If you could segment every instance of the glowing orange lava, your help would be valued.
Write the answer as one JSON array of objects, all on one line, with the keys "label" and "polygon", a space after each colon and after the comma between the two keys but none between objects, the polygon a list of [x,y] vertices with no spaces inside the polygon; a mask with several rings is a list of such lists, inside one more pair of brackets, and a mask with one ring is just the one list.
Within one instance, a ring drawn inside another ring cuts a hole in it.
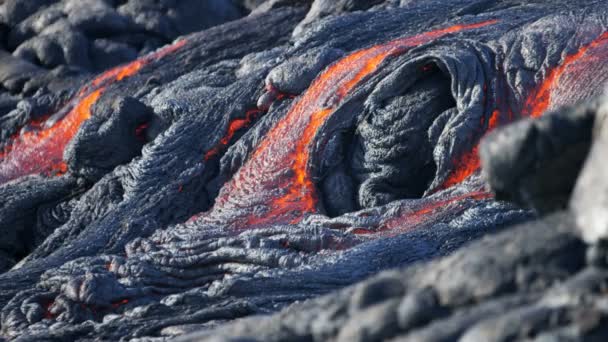
[{"label": "glowing orange lava", "polygon": [[[477,171],[480,167],[480,161],[478,153],[479,145],[476,145],[473,149],[454,162],[454,168],[453,170],[444,182],[438,189],[445,189],[460,183]],[[485,133],[486,134],[494,130],[498,126],[499,122],[500,113],[498,110],[494,110],[488,122],[488,126]]]},{"label": "glowing orange lava", "polygon": [[[566,56],[561,64],[550,70],[545,78],[536,88],[531,91],[526,100],[522,112],[522,116],[539,117],[554,105],[562,105],[571,104],[584,98],[568,98],[562,94],[559,99],[554,96],[564,87],[570,87],[562,81],[572,75],[576,78],[583,79],[584,74],[594,70],[604,78],[606,73],[591,66],[590,59],[596,57],[598,63],[605,64],[604,59],[608,51],[594,51],[599,48],[606,48],[608,40],[608,32],[605,32],[588,44],[580,48],[576,53]],[[454,162],[455,168],[445,181],[439,188],[444,189],[459,183],[477,171],[480,167],[477,145],[470,151]],[[494,110],[488,124],[487,130],[484,134],[488,133],[496,127],[500,114],[497,110]],[[573,91],[579,96],[591,95],[588,83],[581,85],[588,88],[583,91]],[[586,70],[577,70],[577,63],[586,66]],[[602,79],[598,84],[602,84],[606,81]],[[512,114],[509,110],[508,115],[512,119]],[[566,91],[572,93],[573,88]]]},{"label": "glowing orange lava", "polygon": [[109,85],[137,73],[142,67],[151,62],[159,59],[183,46],[187,42],[183,40],[133,62],[115,68],[103,73],[81,89],[76,97],[67,104],[69,111],[61,119],[47,127],[39,121],[29,126],[30,130],[14,136],[4,149],[0,153],[0,184],[29,174],[44,174],[50,176],[61,174],[67,172],[67,166],[63,160],[63,153],[66,146],[77,132],[83,122],[91,117],[91,108],[97,101]]},{"label": "glowing orange lava", "polygon": [[[377,70],[380,65],[389,57],[405,53],[412,48],[452,33],[479,28],[494,24],[496,19],[480,23],[456,25],[451,27],[396,40],[352,53],[330,66],[322,73],[282,119],[272,128],[250,158],[239,170],[232,180],[225,185],[217,199],[214,208],[205,216],[209,219],[224,209],[231,208],[238,210],[244,205],[256,206],[253,215],[249,209],[237,226],[287,222],[296,222],[302,219],[304,214],[317,211],[317,198],[314,183],[310,176],[308,168],[311,146],[316,135],[321,127],[334,112],[342,100],[359,84]],[[255,199],[259,191],[273,191],[270,203],[259,203]]]},{"label": "glowing orange lava", "polygon": [[219,144],[218,144],[207,152],[204,157],[204,160],[207,161],[219,154],[223,150],[226,148],[236,133],[243,128],[247,127],[256,120],[257,116],[263,111],[254,109],[246,112],[245,118],[235,119],[229,123],[228,130],[224,137],[220,140]]},{"label": "glowing orange lava", "polygon": [[553,103],[552,95],[554,91],[558,86],[562,77],[572,68],[574,64],[589,56],[588,53],[593,49],[599,47],[608,41],[608,31],[604,33],[587,45],[583,46],[575,53],[565,57],[563,62],[558,66],[552,69],[543,81],[528,97],[524,106],[523,114],[533,117],[540,117]]}]

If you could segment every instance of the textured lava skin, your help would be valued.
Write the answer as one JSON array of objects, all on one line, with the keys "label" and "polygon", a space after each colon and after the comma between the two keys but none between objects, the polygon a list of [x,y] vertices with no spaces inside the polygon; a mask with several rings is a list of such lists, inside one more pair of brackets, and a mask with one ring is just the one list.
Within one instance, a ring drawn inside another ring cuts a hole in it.
[{"label": "textured lava skin", "polygon": [[[605,72],[605,3],[593,1],[548,1],[524,3],[517,1],[427,1],[374,1],[375,6],[345,2],[270,1],[246,17],[179,38],[171,44],[95,76],[79,70],[52,78],[14,53],[0,58],[29,71],[29,80],[42,86],[33,95],[24,88],[0,96],[0,230],[6,239],[0,243],[3,273],[0,277],[1,330],[4,337],[17,340],[66,339],[124,339],[181,334],[245,316],[273,312],[289,304],[345,287],[386,269],[444,256],[470,241],[532,217],[532,212],[495,200],[480,177],[479,140],[500,126],[599,95],[608,76]],[[585,249],[564,232],[554,250]],[[341,334],[328,325],[318,334],[349,339],[351,328]],[[416,274],[411,283],[422,292],[432,277]],[[463,304],[447,289],[454,307]],[[454,284],[467,284],[464,274]],[[335,295],[347,296],[352,289]]]}]

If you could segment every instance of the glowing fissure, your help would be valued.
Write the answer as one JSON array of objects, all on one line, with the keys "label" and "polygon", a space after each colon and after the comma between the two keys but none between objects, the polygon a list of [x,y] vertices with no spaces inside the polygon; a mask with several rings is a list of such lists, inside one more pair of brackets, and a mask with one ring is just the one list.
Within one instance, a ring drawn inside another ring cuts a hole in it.
[{"label": "glowing fissure", "polygon": [[[474,173],[480,168],[480,161],[478,153],[479,146],[477,143],[470,152],[466,153],[458,159],[454,161],[454,165],[453,170],[439,188],[440,189],[445,189],[460,183],[462,182]],[[500,111],[495,108],[490,118],[486,130],[484,134],[490,133],[492,131],[499,125]]]},{"label": "glowing fissure", "polygon": [[245,118],[240,118],[232,120],[228,125],[228,129],[225,135],[221,138],[219,143],[207,152],[204,157],[204,160],[207,161],[211,159],[219,154],[228,147],[229,143],[238,131],[246,127],[249,127],[258,117],[262,112],[261,110],[254,109],[246,112]]},{"label": "glowing fissure", "polygon": [[597,38],[581,48],[575,53],[565,57],[562,63],[558,66],[550,70],[545,78],[536,89],[534,89],[528,97],[524,105],[523,114],[532,117],[539,117],[550,108],[553,103],[552,94],[559,84],[562,77],[578,62],[584,62],[584,58],[593,56],[592,50],[605,44],[608,40],[608,32],[605,32]]},{"label": "glowing fissure", "polygon": [[[210,220],[225,209],[231,208],[237,211],[245,206],[255,206],[254,214],[243,212],[242,217],[234,218],[235,226],[274,223],[299,222],[304,214],[316,212],[318,201],[314,183],[309,173],[308,167],[311,146],[318,131],[352,89],[377,70],[380,65],[389,57],[405,53],[412,48],[452,33],[479,28],[494,24],[496,19],[479,23],[458,25],[396,40],[352,53],[330,66],[318,77],[304,94],[292,107],[283,119],[272,128],[248,160],[222,189],[212,210],[203,216]],[[255,195],[260,191],[272,192],[270,202],[256,202]]]},{"label": "glowing fissure", "polygon": [[258,120],[260,116],[268,112],[271,104],[277,101],[281,101],[288,98],[293,99],[297,96],[285,93],[279,91],[271,85],[267,85],[266,90],[271,93],[275,94],[275,98],[267,106],[260,108],[248,110],[245,114],[245,118],[236,118],[229,122],[227,130],[225,134],[215,146],[205,153],[204,160],[207,161],[213,159],[226,150],[236,134],[241,130],[249,127]]},{"label": "glowing fissure", "polygon": [[[562,83],[562,79],[571,74],[580,77],[579,73],[575,68],[577,63],[587,64],[588,59],[593,58],[595,54],[594,48],[605,47],[605,43],[608,42],[608,32],[605,32],[588,44],[581,47],[576,53],[566,56],[561,64],[549,70],[544,80],[534,89],[530,93],[527,97],[522,110],[522,116],[539,117],[549,109],[556,104],[557,99],[554,99],[555,92]],[[461,182],[480,169],[480,162],[478,154],[478,144],[471,151],[465,154],[454,162],[455,167],[443,184],[438,188],[443,189],[448,188]],[[492,114],[488,122],[488,128],[484,134],[488,133],[496,127],[501,113],[495,109]],[[562,101],[558,105],[574,104],[568,102],[562,103],[563,99],[558,99]],[[513,117],[512,113],[508,111],[508,117],[510,121]],[[601,57],[605,56],[605,51],[604,54],[600,53]]]},{"label": "glowing fissure", "polygon": [[65,108],[68,113],[56,122],[46,125],[39,120],[28,126],[29,130],[13,136],[6,146],[0,153],[0,184],[31,174],[43,174],[49,176],[63,174],[68,170],[63,158],[63,153],[66,146],[77,132],[83,122],[91,117],[91,108],[101,96],[107,87],[113,83],[124,79],[135,74],[145,65],[175,51],[183,46],[187,42],[183,40],[125,65],[117,67],[101,74],[80,90],[75,98],[69,101]]},{"label": "glowing fissure", "polygon": [[[258,120],[260,116],[268,112],[270,105],[268,107],[253,109],[246,111],[244,118],[238,118],[234,119],[229,122],[227,130],[225,134],[216,145],[206,152],[204,156],[204,161],[208,161],[218,156],[223,152],[226,151],[234,137],[239,131],[249,127]],[[267,90],[275,93],[276,97],[272,102],[283,100],[287,98],[294,99],[295,95],[278,92],[277,90],[271,87],[267,87]],[[199,215],[195,215],[196,218]]]}]

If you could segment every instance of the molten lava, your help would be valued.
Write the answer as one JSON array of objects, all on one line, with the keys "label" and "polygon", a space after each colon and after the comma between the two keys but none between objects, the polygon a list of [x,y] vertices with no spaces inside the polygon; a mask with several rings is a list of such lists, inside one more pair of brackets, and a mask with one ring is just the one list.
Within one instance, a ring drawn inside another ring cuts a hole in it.
[{"label": "molten lava", "polygon": [[[479,145],[477,144],[473,149],[453,162],[454,168],[447,178],[439,188],[440,189],[445,189],[460,183],[477,171],[480,167],[480,161],[478,153]],[[498,110],[494,110],[488,122],[488,125],[485,134],[489,133],[497,127],[499,123],[500,113]]]},{"label": "molten lava", "polygon": [[[311,148],[314,139],[320,128],[335,111],[342,100],[365,79],[375,72],[382,63],[389,57],[405,53],[411,48],[427,43],[451,33],[479,28],[494,24],[496,19],[479,23],[458,25],[392,41],[388,43],[358,51],[338,61],[324,71],[290,110],[269,132],[249,159],[223,188],[213,209],[203,217],[210,221],[225,209],[233,209],[232,212],[237,212],[245,207],[255,208],[253,215],[250,210],[241,210],[242,214],[240,218],[233,219],[236,226],[299,221],[305,213],[316,212],[318,201],[314,184],[308,169]],[[259,197],[271,197],[270,202],[260,202]],[[260,191],[265,191],[270,196],[259,196]]]},{"label": "molten lava", "polygon": [[135,74],[145,65],[181,48],[187,42],[183,40],[133,62],[117,67],[106,72],[97,77],[81,89],[76,97],[68,103],[64,110],[68,113],[56,122],[49,122],[43,123],[36,121],[28,127],[30,130],[14,136],[0,153],[0,184],[31,174],[43,174],[49,176],[63,174],[68,170],[63,158],[63,153],[66,146],[77,132],[83,122],[91,117],[91,108],[97,101],[109,85]]},{"label": "molten lava", "polygon": [[[597,94],[588,91],[584,92],[571,90],[581,87],[601,89],[602,85],[607,81],[606,70],[600,70],[605,64],[605,58],[608,54],[608,32],[605,32],[588,44],[581,47],[576,53],[566,56],[561,64],[551,69],[545,78],[537,87],[531,91],[526,100],[522,112],[522,116],[539,117],[548,110],[557,106],[570,105],[585,98],[572,98],[572,94],[578,95],[582,94],[589,98]],[[479,169],[480,165],[477,145],[472,150],[453,162],[455,166],[453,171],[439,188],[445,189],[461,182]],[[488,123],[487,134],[496,127],[500,113],[495,109]],[[513,117],[509,111],[509,118]],[[589,87],[594,84],[598,87]]]},{"label": "molten lava", "polygon": [[576,53],[566,56],[561,64],[550,71],[538,87],[531,92],[527,99],[522,114],[534,117],[542,116],[541,115],[556,104],[562,105],[567,103],[556,103],[559,99],[553,96],[562,83],[562,79],[569,74],[573,74],[580,76],[580,69],[577,68],[577,64],[583,64],[588,71],[595,70],[595,74],[600,74],[603,78],[605,74],[589,65],[592,59],[601,59],[603,65],[607,53],[606,48],[608,40],[608,32],[604,32],[599,37],[588,44],[580,48]]},{"label": "molten lava", "polygon": [[207,161],[214,157],[227,148],[230,142],[237,132],[242,129],[250,126],[257,118],[262,111],[255,109],[246,112],[245,118],[235,119],[229,123],[228,130],[224,137],[220,141],[217,145],[208,151],[207,152],[204,157],[204,160]]}]

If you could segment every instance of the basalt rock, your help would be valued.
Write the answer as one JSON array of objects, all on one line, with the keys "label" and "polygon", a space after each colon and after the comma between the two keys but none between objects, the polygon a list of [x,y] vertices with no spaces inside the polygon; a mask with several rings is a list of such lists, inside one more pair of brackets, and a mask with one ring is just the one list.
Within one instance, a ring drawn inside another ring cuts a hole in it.
[{"label": "basalt rock", "polygon": [[[439,260],[415,265],[403,269],[384,272],[338,292],[302,303],[294,304],[274,315],[251,317],[210,330],[204,330],[184,336],[178,341],[193,341],[207,338],[218,341],[229,341],[241,339],[256,341],[275,341],[294,340],[317,341],[331,340],[340,341],[502,341],[509,340],[560,341],[603,341],[608,335],[605,325],[608,313],[604,307],[604,289],[608,284],[608,256],[603,218],[605,209],[602,160],[604,144],[606,100],[603,96],[591,101],[557,110],[537,119],[524,120],[499,130],[485,138],[481,149],[485,175],[496,193],[546,211],[542,219],[510,228],[505,232],[474,242]],[[555,182],[556,176],[565,187],[553,189],[543,184],[543,177]],[[550,170],[561,157],[570,169]],[[537,178],[528,182],[529,190],[521,183],[509,183],[523,177]],[[571,209],[558,210],[568,205],[564,201],[569,198]],[[579,149],[576,156],[571,149]]]},{"label": "basalt rock", "polygon": [[[603,308],[600,299],[605,277],[601,244],[590,252],[576,233],[571,212],[562,210],[542,221],[511,227],[535,217],[533,211],[499,200],[503,197],[545,212],[563,208],[588,149],[596,104],[560,111],[497,133],[484,148],[479,146],[480,139],[501,126],[598,96],[608,76],[604,62],[608,47],[606,3],[594,1],[422,1],[317,1],[266,1],[248,15],[236,1],[49,1],[5,2],[7,67],[0,70],[15,86],[0,92],[0,194],[9,200],[0,206],[0,229],[9,237],[0,247],[1,337],[19,341],[161,339],[230,324],[209,334],[267,339],[342,340],[403,338],[426,340],[517,338],[531,331],[575,338],[602,332]],[[277,312],[295,302],[311,299],[272,316],[229,324],[234,319]],[[478,151],[495,159],[483,160],[496,199],[481,175]],[[569,171],[545,177],[552,164]],[[374,276],[382,270],[411,267]],[[91,50],[79,58],[85,44]],[[37,76],[20,75],[21,68]]]},{"label": "basalt rock", "polygon": [[[170,42],[181,35],[202,30],[246,15],[247,11],[236,2],[219,0],[207,1],[157,1],[135,0],[125,1],[91,0],[6,0],[0,7],[0,20],[6,29],[0,44],[0,51],[11,54],[15,57],[44,69],[53,69],[59,67],[77,68],[81,72],[97,72],[132,60]],[[24,86],[23,82],[17,84],[1,79],[0,83],[12,91],[21,91]],[[11,67],[24,80],[37,79],[32,75],[23,74],[19,68]]]},{"label": "basalt rock", "polygon": [[598,111],[603,104],[600,99],[580,106],[562,109],[558,112],[548,113],[536,120],[532,119],[523,120],[493,134],[487,138],[482,146],[480,153],[483,161],[483,168],[487,181],[496,194],[496,198],[516,202],[523,206],[534,208],[541,214],[566,209],[579,173],[588,154],[592,143],[592,128]]},{"label": "basalt rock", "polygon": [[307,340],[366,341],[392,340],[397,341],[501,341],[509,339],[570,337],[575,340],[590,339],[606,333],[603,323],[607,314],[600,303],[603,296],[601,290],[608,280],[606,270],[585,265],[585,245],[575,234],[570,214],[562,212],[549,216],[544,220],[511,228],[506,232],[475,242],[445,258],[425,264],[415,265],[403,270],[385,272],[339,292],[291,306],[280,313],[269,317],[253,317],[213,330],[190,335],[179,341],[195,341],[211,335],[226,341],[236,337],[247,337],[257,341]]}]

